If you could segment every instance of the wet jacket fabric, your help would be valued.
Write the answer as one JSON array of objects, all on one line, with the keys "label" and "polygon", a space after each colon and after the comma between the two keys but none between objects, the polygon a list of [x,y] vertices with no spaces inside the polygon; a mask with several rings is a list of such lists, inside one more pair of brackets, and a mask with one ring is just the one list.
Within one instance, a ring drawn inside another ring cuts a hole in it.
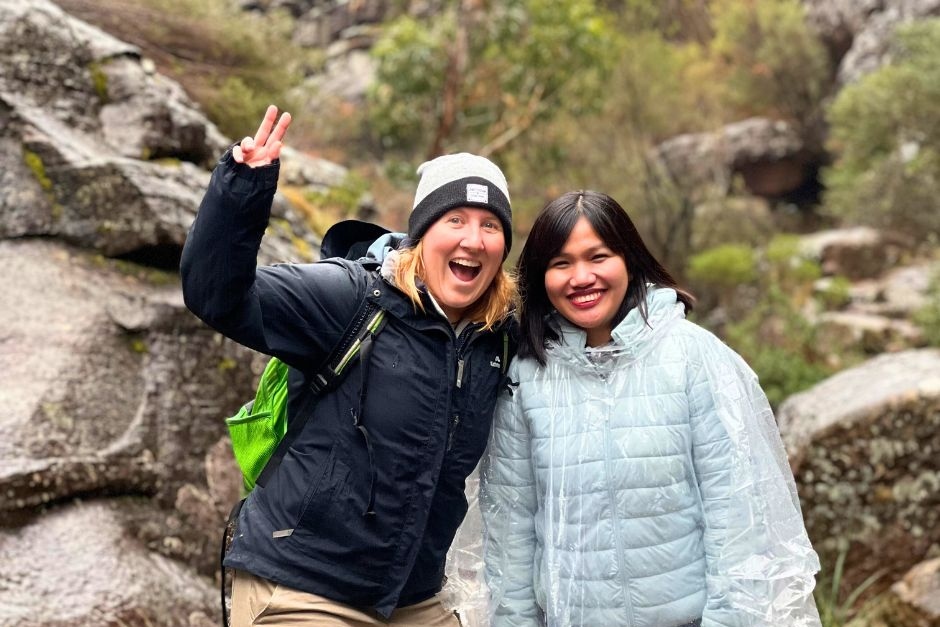
[{"label": "wet jacket fabric", "polygon": [[610,346],[586,350],[584,332],[556,316],[562,339],[549,347],[546,368],[531,359],[515,359],[508,374],[519,388],[499,400],[490,447],[482,470],[481,505],[486,531],[485,552],[486,574],[493,596],[493,626],[675,627],[702,618],[702,627],[771,625],[808,626],[820,624],[811,593],[818,561],[806,535],[792,477],[768,404],[755,376],[740,357],[709,332],[686,320],[673,289],[650,289],[647,325],[636,308],[614,329]]},{"label": "wet jacket fabric", "polygon": [[[184,248],[181,266],[185,304],[206,323],[234,341],[276,357],[301,373],[314,373],[343,334],[364,299],[371,299],[387,311],[385,328],[375,339],[364,383],[359,363],[350,367],[340,387],[316,401],[313,412],[272,476],[253,490],[238,516],[236,535],[224,564],[284,585],[359,607],[370,607],[387,617],[394,608],[428,599],[441,589],[446,552],[466,511],[465,482],[486,447],[498,387],[502,384],[503,330],[481,332],[479,323],[466,326],[458,335],[428,299],[424,313],[369,264],[336,259],[313,263],[256,267],[256,257],[268,219],[277,180],[277,165],[254,169],[236,163],[227,152],[215,170]],[[367,430],[374,458],[350,415],[364,392],[362,422]],[[297,410],[302,379],[290,383],[289,424]],[[374,480],[374,515],[365,513]]]}]

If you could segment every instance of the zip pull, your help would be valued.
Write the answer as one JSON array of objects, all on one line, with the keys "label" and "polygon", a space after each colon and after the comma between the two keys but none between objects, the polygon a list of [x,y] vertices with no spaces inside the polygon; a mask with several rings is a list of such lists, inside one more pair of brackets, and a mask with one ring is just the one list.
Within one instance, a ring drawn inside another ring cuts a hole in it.
[{"label": "zip pull", "polygon": [[462,387],[462,381],[464,369],[464,359],[459,359],[457,363],[457,372],[456,385],[457,389]]}]

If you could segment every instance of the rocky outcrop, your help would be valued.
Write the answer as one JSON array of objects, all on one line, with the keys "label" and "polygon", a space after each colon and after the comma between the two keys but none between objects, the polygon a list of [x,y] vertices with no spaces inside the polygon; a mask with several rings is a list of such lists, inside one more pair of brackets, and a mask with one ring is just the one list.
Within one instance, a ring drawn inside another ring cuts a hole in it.
[{"label": "rocky outcrop", "polygon": [[4,584],[0,590],[0,625],[21,627],[105,625],[164,625],[170,627],[196,627],[207,624],[206,609],[218,604],[217,591],[183,564],[150,550],[129,531],[132,527],[156,513],[141,500],[130,496],[104,500],[77,501],[53,508],[16,529],[0,529],[0,559],[4,565]]},{"label": "rocky outcrop", "polygon": [[[22,3],[15,0],[0,0],[0,179],[0,237],[53,237],[78,246],[164,268],[174,268],[208,178],[207,166],[211,166],[229,143],[174,83],[156,74],[136,49],[68,15],[49,2]],[[265,239],[261,260],[313,260],[319,239],[311,233],[304,217],[278,197],[272,214],[278,236]],[[299,184],[316,188],[333,186],[344,177],[344,169],[293,154]]]},{"label": "rocky outcrop", "polygon": [[[783,120],[753,118],[730,124],[714,132],[689,134],[674,137],[658,145],[651,155],[682,189],[693,196],[725,195],[731,192],[731,182],[737,175],[742,179],[747,193],[754,196],[801,205],[817,202],[821,186],[817,179],[819,170],[827,164],[825,127],[810,120],[802,127]],[[915,20],[940,15],[940,0],[803,0],[809,26],[827,46],[833,66],[838,68],[836,80],[826,98],[832,97],[842,87],[890,62],[892,38],[898,25]]]},{"label": "rocky outcrop", "polygon": [[718,132],[680,135],[658,145],[651,155],[682,188],[688,190],[711,188],[724,193],[730,192],[733,178],[737,175],[741,176],[749,192],[754,195],[774,198],[784,196],[804,185],[811,173],[808,167],[812,160],[803,138],[791,125],[784,121],[761,118],[751,118],[722,127]]},{"label": "rocky outcrop", "polygon": [[867,227],[850,228],[821,231],[802,237],[800,243],[800,248],[805,255],[819,262],[824,275],[838,275],[853,280],[876,278],[889,269],[896,266],[905,249],[904,242],[884,232]]},{"label": "rocky outcrop", "polygon": [[838,296],[840,303],[830,303],[833,309],[810,316],[817,328],[817,342],[832,354],[853,352],[871,355],[922,346],[926,343],[925,332],[911,320],[929,301],[930,283],[934,275],[940,276],[940,264],[929,261],[920,261],[907,266],[897,266],[907,254],[909,248],[904,241],[885,232],[865,227],[821,231],[801,238],[800,247],[803,254],[819,263],[824,276],[815,286],[821,301],[832,300],[836,280],[853,281],[844,285],[844,293]]},{"label": "rocky outcrop", "polygon": [[[248,397],[265,359],[209,330],[184,308],[177,273],[180,253],[213,164],[229,143],[175,84],[157,74],[138,50],[68,15],[51,2],[0,0],[0,266],[4,307],[0,308],[0,404],[0,561],[5,571],[0,589],[0,627],[145,624],[197,627],[218,623],[217,560],[225,516],[240,494],[240,474],[232,458],[223,420]],[[278,195],[260,261],[315,259],[319,243],[303,215]],[[347,176],[343,167],[286,150],[285,185],[324,192]]]},{"label": "rocky outcrop", "polygon": [[905,319],[894,319],[883,316],[850,311],[822,312],[816,321],[818,345],[824,346],[827,352],[842,352],[855,350],[871,355],[902,350],[907,348],[923,346],[925,342],[923,331],[916,325]]},{"label": "rocky outcrop", "polygon": [[368,48],[373,43],[377,33],[362,26],[380,23],[390,11],[389,3],[384,0],[360,0],[355,2],[341,1],[332,1],[316,3],[308,9],[298,13],[294,36],[294,41],[300,45],[307,47],[327,48],[339,42],[348,42],[345,46],[346,50]]},{"label": "rocky outcrop", "polygon": [[853,284],[851,291],[852,307],[861,312],[895,318],[909,318],[929,303],[930,282],[940,277],[940,262],[925,261],[892,269],[873,280],[859,281]]},{"label": "rocky outcrop", "polygon": [[928,551],[940,541],[940,399],[940,349],[923,349],[879,356],[859,366],[837,374],[818,385],[785,401],[778,413],[779,426],[794,470],[807,527],[814,544],[831,565],[842,541],[849,543],[846,562],[846,589],[850,590],[873,573],[886,571],[880,582],[890,582],[927,557]]},{"label": "rocky outcrop", "polygon": [[940,626],[940,558],[935,558],[917,565],[913,568],[899,581],[892,586],[891,591],[901,603],[905,604],[921,616],[918,617],[920,624],[928,626]]},{"label": "rocky outcrop", "polygon": [[838,83],[843,84],[855,82],[862,76],[880,67],[890,59],[890,46],[892,34],[898,25],[916,19],[940,15],[940,0],[803,0],[809,24],[828,46],[831,54],[838,67]]},{"label": "rocky outcrop", "polygon": [[[92,155],[100,153],[105,146],[119,155],[140,159],[171,158],[207,164],[224,148],[226,141],[214,126],[201,116],[179,86],[154,73],[152,64],[142,62],[138,50],[85,23],[71,18],[50,2],[28,3],[3,0],[4,19],[0,25],[0,56],[5,67],[0,77],[0,91],[8,104],[40,130],[56,122],[84,133],[95,134]],[[74,149],[73,138],[62,138],[63,148]],[[87,158],[89,151],[85,150],[73,156]],[[48,134],[54,136],[61,128],[53,126]]]},{"label": "rocky outcrop", "polygon": [[[0,550],[6,570],[29,575],[7,580],[4,593],[23,603],[35,597],[35,580],[42,577],[46,598],[77,598],[75,608],[85,619],[53,624],[91,624],[93,616],[116,621],[138,616],[182,618],[182,622],[156,622],[183,626],[187,615],[161,610],[180,594],[182,605],[214,617],[217,605],[212,578],[216,570],[218,538],[228,509],[237,498],[241,476],[229,457],[219,461],[219,440],[224,438],[223,416],[232,414],[253,386],[255,355],[209,331],[183,307],[176,276],[102,258],[99,254],[46,240],[1,240],[0,262],[6,269],[0,287],[7,297],[0,313],[0,363],[5,375],[0,398],[7,409],[0,418],[0,517],[8,531],[0,539]],[[115,575],[135,585],[121,586],[104,573],[88,575],[85,585],[74,589],[74,581],[33,571],[37,560],[56,560],[76,577],[99,557],[116,562]],[[23,605],[34,624],[0,613],[0,625],[51,624],[35,617],[36,606]],[[62,559],[63,545],[52,540],[73,525],[66,559]],[[92,514],[76,499],[88,499],[100,504]],[[17,520],[25,518],[31,526],[17,531]]]},{"label": "rocky outcrop", "polygon": [[382,0],[248,0],[236,0],[238,6],[244,10],[266,13],[274,11],[288,12],[293,18],[292,42],[302,47],[319,49],[325,53],[322,65],[305,80],[307,109],[312,116],[325,107],[336,107],[338,102],[361,104],[375,73],[376,63],[369,51],[381,33],[380,26],[383,20],[403,10],[415,9]]}]

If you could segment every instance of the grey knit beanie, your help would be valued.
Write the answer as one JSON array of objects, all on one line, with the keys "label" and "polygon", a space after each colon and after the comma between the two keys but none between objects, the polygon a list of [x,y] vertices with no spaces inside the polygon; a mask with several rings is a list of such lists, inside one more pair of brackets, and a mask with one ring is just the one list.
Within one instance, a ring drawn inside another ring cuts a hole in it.
[{"label": "grey knit beanie", "polygon": [[420,239],[431,225],[446,212],[457,207],[477,207],[491,210],[502,222],[506,253],[512,246],[512,219],[508,188],[505,177],[499,167],[486,158],[468,153],[459,153],[437,157],[422,164],[417,171],[420,178],[409,223],[408,237],[414,240]]}]

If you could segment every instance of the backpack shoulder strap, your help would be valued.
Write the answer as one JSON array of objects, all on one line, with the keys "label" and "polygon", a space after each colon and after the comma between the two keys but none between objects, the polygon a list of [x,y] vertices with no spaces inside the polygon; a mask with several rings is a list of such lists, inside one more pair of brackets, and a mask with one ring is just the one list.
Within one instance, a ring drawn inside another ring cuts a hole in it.
[{"label": "backpack shoulder strap", "polygon": [[359,308],[355,317],[345,331],[340,341],[335,347],[328,358],[310,380],[309,389],[316,395],[321,395],[336,388],[342,382],[347,366],[354,361],[357,356],[363,354],[363,345],[371,341],[373,337],[379,333],[384,326],[386,312],[369,298],[368,295],[373,289],[374,280],[367,289],[367,296]]},{"label": "backpack shoulder strap", "polygon": [[319,369],[308,381],[308,388],[303,392],[304,397],[295,416],[289,416],[287,430],[255,483],[264,486],[277,468],[296,437],[303,429],[310,415],[314,401],[324,394],[337,388],[344,378],[350,364],[361,356],[363,360],[363,368],[367,367],[366,361],[371,351],[372,340],[384,328],[386,313],[379,305],[369,298],[376,282],[382,279],[376,271],[354,317],[345,330],[340,340],[334,347]]}]

